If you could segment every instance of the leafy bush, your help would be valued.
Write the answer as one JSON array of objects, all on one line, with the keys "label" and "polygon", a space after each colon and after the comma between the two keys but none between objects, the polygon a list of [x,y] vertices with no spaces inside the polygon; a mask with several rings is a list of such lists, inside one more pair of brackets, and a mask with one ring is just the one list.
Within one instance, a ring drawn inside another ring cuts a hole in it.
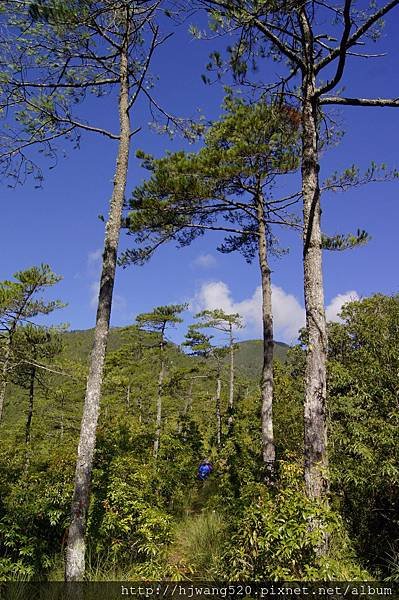
[{"label": "leafy bush", "polygon": [[58,452],[53,452],[47,464],[36,465],[35,472],[20,471],[20,478],[13,482],[9,482],[8,495],[2,500],[0,516],[0,579],[23,579],[42,578],[52,566],[60,550],[64,533],[69,521],[70,501],[72,489],[74,458],[64,448]]},{"label": "leafy bush", "polygon": [[[267,580],[294,580],[339,577],[344,571],[354,577],[362,571],[352,564],[349,547],[345,570],[333,557],[321,563],[317,550],[323,540],[324,534],[342,540],[344,536],[339,517],[325,506],[312,501],[306,497],[303,487],[301,467],[294,462],[283,462],[280,466],[280,479],[275,489],[268,489],[263,484],[255,483],[243,487],[241,500],[237,506],[239,512],[237,519],[231,519],[231,535],[223,559],[223,572],[234,580]],[[345,548],[341,548],[341,560],[345,553]]]}]

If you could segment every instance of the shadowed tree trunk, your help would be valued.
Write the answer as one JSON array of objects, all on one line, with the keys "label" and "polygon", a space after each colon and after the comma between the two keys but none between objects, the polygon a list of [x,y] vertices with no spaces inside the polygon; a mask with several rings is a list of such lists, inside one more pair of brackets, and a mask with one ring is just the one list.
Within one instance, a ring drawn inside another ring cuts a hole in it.
[{"label": "shadowed tree trunk", "polygon": [[120,136],[113,191],[110,203],[109,217],[106,226],[100,287],[93,348],[91,355],[84,408],[81,426],[75,477],[74,493],[72,503],[72,520],[69,530],[66,555],[65,576],[67,581],[82,580],[85,570],[85,535],[91,476],[96,437],[96,430],[99,413],[100,399],[106,348],[108,336],[119,238],[128,166],[130,137],[128,56],[127,35],[120,54],[119,119],[120,125]]},{"label": "shadowed tree trunk", "polygon": [[30,371],[29,384],[29,400],[27,416],[26,424],[25,429],[25,444],[28,445],[30,444],[31,436],[31,425],[33,416],[34,402],[34,388],[36,373],[36,368],[32,367]]},{"label": "shadowed tree trunk", "polygon": [[267,248],[267,240],[264,210],[264,200],[260,194],[257,205],[258,231],[258,250],[261,275],[262,299],[263,348],[263,360],[261,376],[261,409],[262,431],[262,448],[263,460],[265,467],[265,477],[266,481],[271,481],[274,475],[275,469],[275,451],[273,425],[273,350],[274,346],[273,335],[273,326],[271,294],[271,271],[268,263]]}]

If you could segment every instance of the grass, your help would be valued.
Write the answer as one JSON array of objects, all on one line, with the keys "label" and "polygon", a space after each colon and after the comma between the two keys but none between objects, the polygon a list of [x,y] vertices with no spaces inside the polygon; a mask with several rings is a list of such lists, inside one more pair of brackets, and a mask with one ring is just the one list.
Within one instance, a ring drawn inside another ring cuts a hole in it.
[{"label": "grass", "polygon": [[222,555],[226,538],[226,525],[222,516],[215,511],[203,510],[198,514],[188,515],[176,526],[175,539],[170,548],[168,555],[168,563],[170,570],[174,576],[189,579],[193,578],[212,579],[217,575],[218,565]]}]

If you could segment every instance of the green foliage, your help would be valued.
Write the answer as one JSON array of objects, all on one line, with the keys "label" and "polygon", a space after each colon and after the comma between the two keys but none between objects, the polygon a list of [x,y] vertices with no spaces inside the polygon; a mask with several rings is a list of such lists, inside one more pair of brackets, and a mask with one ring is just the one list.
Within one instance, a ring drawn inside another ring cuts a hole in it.
[{"label": "green foliage", "polygon": [[[351,561],[350,551],[341,545],[341,565],[332,559],[328,565],[319,559],[316,550],[324,530],[343,540],[342,527],[339,517],[323,505],[310,500],[305,494],[302,477],[302,468],[293,461],[286,461],[279,464],[279,481],[276,489],[268,490],[263,484],[251,483],[243,486],[240,499],[236,505],[239,511],[238,518],[233,520],[230,540],[225,554],[223,571],[233,580],[292,580],[334,578],[339,578],[343,572],[352,577],[364,575]],[[311,525],[317,522],[317,528]]]},{"label": "green foliage", "polygon": [[98,530],[96,543],[97,551],[104,552],[106,549],[112,559],[120,562],[137,561],[141,562],[162,554],[162,546],[170,542],[171,530],[171,517],[154,500],[153,496],[154,474],[149,466],[140,464],[137,460],[130,456],[123,456],[114,458],[110,466],[106,495],[102,503],[104,510],[101,525]]},{"label": "green foliage", "polygon": [[156,307],[151,313],[144,313],[137,316],[136,320],[139,326],[148,331],[155,332],[159,332],[163,333],[167,325],[173,325],[182,322],[182,320],[178,315],[187,308],[187,304],[181,304],[177,305],[172,305]]},{"label": "green foliage", "polygon": [[322,235],[322,245],[323,249],[333,251],[341,251],[354,248],[363,245],[367,244],[371,238],[368,233],[364,230],[358,229],[356,234],[338,234],[334,236],[330,236]]},{"label": "green foliage", "polygon": [[47,264],[43,264],[39,267],[34,267],[14,274],[14,281],[7,280],[0,283],[0,326],[2,330],[9,330],[21,322],[31,319],[41,314],[45,315],[65,306],[65,304],[58,300],[52,301],[46,301],[41,297],[36,297],[48,288],[59,282],[62,278],[52,272],[51,268]]},{"label": "green foliage", "polygon": [[186,516],[178,525],[174,532],[174,541],[170,547],[168,558],[168,565],[171,575],[174,579],[191,578],[195,577],[210,580],[217,577],[220,572],[220,565],[226,541],[226,523],[224,517],[215,510],[204,510],[199,513]]},{"label": "green foliage", "polygon": [[224,103],[225,114],[206,131],[203,147],[196,153],[179,152],[166,154],[163,158],[157,159],[140,151],[138,155],[152,176],[134,191],[130,203],[130,210],[126,224],[131,233],[135,235],[137,247],[123,253],[121,263],[125,265],[131,262],[144,263],[159,245],[166,241],[175,240],[179,246],[186,246],[209,229],[229,232],[219,250],[223,252],[240,251],[249,262],[256,254],[259,216],[256,209],[261,193],[265,222],[279,222],[286,221],[296,223],[297,219],[286,214],[284,201],[279,208],[276,202],[269,215],[266,198],[277,175],[290,173],[298,168],[298,129],[299,125],[296,111],[288,106],[271,105],[264,102],[249,104],[228,95]]},{"label": "green foliage", "polygon": [[29,473],[23,471],[23,456],[21,452],[13,454],[10,450],[2,456],[1,467],[0,540],[0,580],[19,578],[43,577],[52,565],[59,552],[65,530],[69,523],[70,499],[72,491],[74,456],[68,447],[62,446],[58,448],[53,445],[46,461],[32,465]]},{"label": "green foliage", "polygon": [[[262,481],[258,377],[236,376],[235,420],[219,451],[214,446],[214,364],[186,354],[168,343],[163,401],[164,414],[163,435],[157,460],[153,460],[159,345],[158,333],[142,331],[136,326],[111,331],[97,441],[88,528],[89,579],[197,578],[222,579],[366,579],[372,577],[397,578],[396,541],[398,534],[397,414],[398,328],[398,297],[377,296],[347,305],[342,312],[343,322],[329,325],[329,425],[332,484],[330,508],[309,501],[304,493],[302,477],[302,420],[304,349],[301,345],[287,351],[285,363],[274,361],[275,396],[274,421],[277,442],[278,474],[275,487],[266,489]],[[57,357],[43,356],[40,361],[59,370],[44,381],[48,389],[38,387],[35,402],[30,459],[26,468],[25,443],[26,390],[12,383],[8,389],[8,409],[5,415],[0,460],[0,579],[62,578],[61,555],[68,525],[77,440],[91,331],[59,333],[65,344]],[[314,523],[329,530],[331,543],[327,557],[320,559],[315,552],[320,533]],[[197,464],[206,456],[211,459],[215,470],[205,484],[196,481]],[[228,408],[227,386],[222,387],[221,408],[224,415]],[[247,342],[243,351],[256,358],[257,346]],[[228,373],[223,362],[222,381],[228,382]],[[19,335],[25,336],[25,325]]]},{"label": "green foliage", "polygon": [[370,564],[375,562],[377,556],[384,573],[390,573],[389,547],[394,548],[399,532],[398,510],[399,456],[399,423],[397,374],[399,369],[399,297],[376,296],[347,304],[340,313],[344,323],[329,324],[329,354],[330,358],[329,385],[331,408],[333,461],[332,466],[334,486],[340,499],[343,511],[351,526],[351,530],[360,552]]}]

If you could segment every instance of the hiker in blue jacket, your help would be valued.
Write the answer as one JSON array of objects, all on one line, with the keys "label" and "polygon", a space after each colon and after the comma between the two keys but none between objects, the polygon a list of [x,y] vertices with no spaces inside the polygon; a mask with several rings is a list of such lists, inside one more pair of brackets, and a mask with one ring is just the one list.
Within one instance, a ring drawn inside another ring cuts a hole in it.
[{"label": "hiker in blue jacket", "polygon": [[211,462],[207,460],[203,460],[200,464],[198,468],[197,476],[200,481],[204,481],[208,478],[211,473],[213,469]]}]

